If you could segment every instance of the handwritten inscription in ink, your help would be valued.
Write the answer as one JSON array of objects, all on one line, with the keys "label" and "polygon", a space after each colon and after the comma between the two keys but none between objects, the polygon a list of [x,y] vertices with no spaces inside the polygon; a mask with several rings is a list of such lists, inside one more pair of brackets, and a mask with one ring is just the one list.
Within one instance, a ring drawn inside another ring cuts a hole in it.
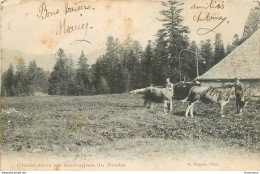
[{"label": "handwritten inscription in ink", "polygon": [[[83,17],[82,13],[87,11],[89,12],[95,10],[95,8],[94,8],[89,5],[88,5],[83,1],[73,3],[71,2],[64,2],[64,8],[60,9],[54,9],[48,6],[45,2],[41,3],[38,9],[37,17],[42,20],[46,20],[63,14],[63,19],[57,20],[59,21],[56,33],[54,33],[58,36],[64,35],[67,34],[71,34],[75,32],[82,32],[82,37],[79,39],[72,41],[71,44],[73,44],[81,42],[85,42],[91,44],[91,42],[86,39],[89,29],[93,29],[93,28],[85,17]],[[81,21],[78,23],[72,23],[68,20],[68,16],[71,14],[77,14],[77,12],[82,19],[76,21]]]},{"label": "handwritten inscription in ink", "polygon": [[205,1],[198,1],[202,4],[196,4],[196,3],[191,6],[191,10],[196,11],[196,12],[193,16],[192,20],[198,23],[205,22],[211,23],[209,22],[214,22],[214,23],[213,27],[209,28],[201,28],[201,27],[197,30],[197,34],[200,35],[204,35],[212,32],[216,32],[214,31],[223,24],[223,22],[227,20],[227,17],[221,15],[221,11],[224,10],[225,6],[225,5],[224,1],[214,0],[209,0]]}]

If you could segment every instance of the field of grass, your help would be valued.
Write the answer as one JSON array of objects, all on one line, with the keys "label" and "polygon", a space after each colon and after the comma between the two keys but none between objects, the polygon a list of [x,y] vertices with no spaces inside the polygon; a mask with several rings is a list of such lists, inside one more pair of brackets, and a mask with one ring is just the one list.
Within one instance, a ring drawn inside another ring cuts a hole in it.
[{"label": "field of grass", "polygon": [[185,162],[189,161],[210,162],[209,160],[221,163],[221,159],[231,160],[238,159],[259,159],[260,146],[259,142],[260,112],[260,100],[251,100],[244,112],[244,116],[235,116],[235,104],[233,100],[224,107],[225,117],[223,118],[219,116],[219,109],[217,105],[211,104],[196,104],[194,110],[194,119],[184,117],[184,112],[186,108],[187,104],[182,104],[178,101],[173,101],[173,112],[166,115],[163,114],[162,104],[155,104],[154,111],[143,108],[143,102],[142,95],[119,94],[117,95],[77,96],[58,96],[2,98],[2,154],[7,156],[11,154],[21,155],[25,154],[34,155],[49,154],[55,157],[64,158],[68,158],[76,160],[90,160],[95,157],[115,159],[134,160],[148,160],[170,158],[176,161],[185,159]]}]

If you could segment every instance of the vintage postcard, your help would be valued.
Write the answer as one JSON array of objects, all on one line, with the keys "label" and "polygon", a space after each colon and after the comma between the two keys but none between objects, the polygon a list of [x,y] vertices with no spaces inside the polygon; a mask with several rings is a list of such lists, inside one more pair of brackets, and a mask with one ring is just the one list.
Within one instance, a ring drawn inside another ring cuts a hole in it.
[{"label": "vintage postcard", "polygon": [[1,171],[10,171],[158,171],[260,171],[260,146],[259,142],[260,108],[260,2],[256,0],[84,0],[73,1],[60,0],[3,0],[1,4],[1,158]]}]

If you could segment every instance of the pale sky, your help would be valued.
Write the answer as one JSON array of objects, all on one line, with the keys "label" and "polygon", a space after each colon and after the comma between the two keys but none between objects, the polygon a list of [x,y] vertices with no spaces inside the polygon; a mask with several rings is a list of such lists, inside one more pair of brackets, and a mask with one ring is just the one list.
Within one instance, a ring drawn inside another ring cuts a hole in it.
[{"label": "pale sky", "polygon": [[[68,7],[89,6],[91,10],[86,10],[64,14],[65,5],[65,1],[56,2],[45,1],[47,12],[55,12],[59,10],[58,14],[42,19],[37,17],[42,1],[16,1],[12,0],[2,4],[1,19],[1,47],[14,49],[29,53],[42,54],[54,54],[59,47],[64,48],[67,53],[79,54],[83,49],[86,54],[105,47],[107,36],[111,35],[120,39],[121,43],[129,35],[134,39],[140,41],[145,48],[148,40],[154,40],[157,31],[163,25],[156,19],[160,17],[159,11],[163,8],[160,1],[137,0],[133,1],[79,1],[75,4],[76,1],[68,2]],[[234,33],[238,33],[241,38],[245,22],[251,8],[257,5],[253,2],[248,0],[224,0],[224,9],[204,9],[202,13],[205,16],[209,11],[213,16],[220,15],[227,18],[215,31],[221,33],[225,44],[232,42]],[[191,31],[189,39],[197,41],[208,39],[214,39],[215,34],[214,32],[204,35],[198,35],[196,31],[200,28],[213,28],[221,21],[200,22],[198,23],[193,20],[195,15],[198,16],[201,9],[194,10],[190,7],[195,4],[206,6],[212,0],[184,0],[184,9],[183,13],[184,21],[184,25],[188,25]],[[66,25],[80,25],[88,23],[88,29],[87,34],[85,29],[75,31],[69,34],[62,31],[61,35],[57,34],[62,20],[62,26],[66,17]],[[71,41],[83,39],[92,43],[82,42],[71,45]],[[222,0],[217,0],[217,2],[222,2]]]}]

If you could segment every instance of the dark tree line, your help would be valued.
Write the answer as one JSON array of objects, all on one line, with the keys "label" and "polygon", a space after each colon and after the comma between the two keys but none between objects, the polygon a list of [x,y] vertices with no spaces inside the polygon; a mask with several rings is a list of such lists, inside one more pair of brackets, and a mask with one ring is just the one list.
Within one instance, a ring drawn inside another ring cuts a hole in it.
[{"label": "dark tree line", "polygon": [[35,61],[30,62],[28,67],[27,68],[24,61],[21,57],[18,64],[16,67],[16,72],[14,69],[13,65],[11,64],[6,72],[3,73],[1,81],[1,95],[4,96],[24,96],[33,95],[37,92],[42,93],[47,93],[48,89],[48,72],[45,71],[41,68],[37,66]]},{"label": "dark tree line", "polygon": [[1,96],[28,96],[38,94],[47,93],[51,95],[86,95],[95,94],[95,90],[93,84],[91,75],[92,75],[87,58],[82,51],[81,55],[78,60],[77,65],[75,65],[71,57],[69,59],[66,55],[63,49],[59,49],[56,54],[56,63],[52,71],[53,72],[47,72],[42,69],[38,67],[35,61],[31,61],[28,67],[26,67],[24,60],[21,58],[17,66],[15,72],[13,65],[11,64],[6,72],[3,73],[1,81]]},{"label": "dark tree line", "polygon": [[106,43],[106,53],[97,59],[96,63],[90,66],[87,58],[83,51],[75,64],[72,58],[67,56],[63,49],[59,49],[56,54],[56,63],[51,73],[49,73],[38,67],[33,60],[27,68],[22,58],[14,73],[14,68],[11,64],[9,68],[2,76],[2,86],[1,91],[3,96],[9,96],[32,95],[36,92],[47,93],[51,95],[86,95],[116,93],[123,93],[131,90],[145,87],[152,84],[157,85],[164,85],[166,77],[170,77],[173,83],[183,80],[189,81],[197,77],[196,66],[196,52],[198,56],[198,65],[199,75],[201,75],[220,61],[242,43],[237,34],[235,34],[232,44],[228,44],[225,51],[221,34],[217,33],[213,42],[210,40],[204,40],[197,43],[194,41],[190,41],[188,36],[190,29],[182,24],[183,20],[181,15],[183,2],[172,0],[166,2],[162,2],[163,9],[160,13],[160,18],[158,19],[162,24],[162,28],[156,32],[156,40],[148,42],[144,49],[140,43],[129,36],[126,40],[120,43],[119,39],[109,36]]},{"label": "dark tree line", "polygon": [[77,65],[77,67],[74,63],[72,57],[68,58],[65,53],[63,49],[60,48],[57,52],[56,55],[56,63],[52,71],[48,80],[48,93],[52,95],[87,95],[94,94],[95,92],[92,83],[91,75],[88,63],[88,60],[83,51],[82,51],[81,55],[78,60]]}]

